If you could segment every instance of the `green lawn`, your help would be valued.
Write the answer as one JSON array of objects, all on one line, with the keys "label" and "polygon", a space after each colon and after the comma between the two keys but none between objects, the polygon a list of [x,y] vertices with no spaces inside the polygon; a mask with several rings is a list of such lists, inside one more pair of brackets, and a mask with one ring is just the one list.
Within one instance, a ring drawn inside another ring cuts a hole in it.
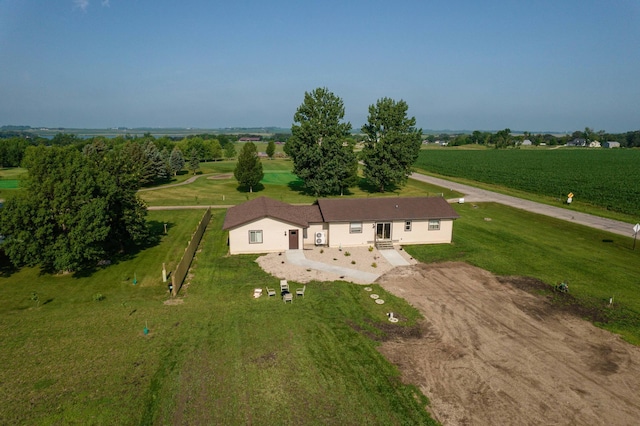
[{"label": "green lawn", "polygon": [[[260,196],[267,196],[275,199],[293,203],[312,203],[318,198],[303,191],[302,183],[292,172],[292,162],[288,160],[263,160],[264,179],[259,187],[255,188],[253,193],[248,193],[245,188],[240,188],[232,174],[235,163],[230,161],[210,163],[212,172],[223,174],[227,177],[213,179],[203,176],[191,184],[140,193],[141,198],[150,206],[187,205],[235,205]],[[415,181],[410,179],[404,187],[381,194],[368,187],[362,178],[360,185],[350,189],[345,195],[355,197],[384,196],[411,196],[442,195],[447,198],[458,198],[461,194],[435,186]]]},{"label": "green lawn", "polygon": [[[565,280],[569,281],[571,295],[577,297],[581,305],[589,309],[593,309],[608,322],[601,326],[620,334],[635,344],[640,344],[640,294],[637,287],[640,282],[640,247],[632,251],[633,239],[620,236],[544,216],[538,215],[496,204],[486,203],[455,205],[455,209],[462,215],[454,224],[454,245],[414,246],[406,248],[416,258],[426,262],[449,260],[465,261],[500,275],[514,275],[535,277],[551,285]],[[615,299],[614,309],[607,308],[610,297]]]},{"label": "green lawn", "polygon": [[[149,220],[160,243],[86,276],[50,276],[30,267],[12,271],[3,258],[0,270],[0,321],[3,367],[0,371],[0,395],[4,404],[0,414],[0,424],[328,424],[351,425],[374,424],[434,424],[424,409],[427,399],[414,387],[401,384],[398,371],[376,351],[377,340],[385,338],[386,312],[390,310],[410,319],[401,326],[410,327],[421,317],[409,304],[373,286],[387,302],[383,307],[373,303],[361,286],[342,282],[314,282],[307,285],[306,297],[285,305],[279,299],[251,298],[253,287],[277,287],[278,279],[263,272],[254,261],[257,256],[227,256],[226,235],[221,229],[225,210],[215,211],[191,271],[193,278],[180,294],[181,305],[165,306],[168,295],[160,276],[163,261],[172,271],[204,211],[150,211]],[[632,239],[494,204],[468,203],[454,207],[462,216],[455,224],[453,245],[411,246],[406,251],[426,262],[453,260],[466,261],[498,274],[533,276],[551,284],[567,279],[570,284],[570,296],[586,307],[601,313],[602,327],[621,333],[627,340],[640,345],[639,247],[631,251]],[[253,195],[238,191],[235,181],[200,179],[191,185],[141,193],[145,197],[158,193],[169,198],[166,204],[191,203],[190,197],[200,197],[200,201],[224,195],[230,204],[267,193],[289,202],[311,202],[314,198],[272,183]],[[266,174],[287,174],[291,163],[283,161],[264,161]],[[401,195],[423,195],[432,189],[411,180]],[[228,172],[232,161],[211,164],[216,173]],[[354,196],[372,195],[358,187]],[[613,309],[606,307],[611,296],[616,298]],[[163,235],[163,224],[168,223],[168,235]],[[559,304],[570,300],[556,295]],[[182,199],[180,192],[190,192]]]},{"label": "green lawn", "polygon": [[[169,232],[158,245],[139,253],[135,258],[114,264],[85,277],[40,275],[36,269],[26,268],[16,272],[6,271],[0,282],[0,319],[4,365],[0,372],[0,394],[5,405],[0,412],[0,424],[330,424],[434,424],[424,410],[426,399],[416,388],[402,384],[397,370],[376,351],[377,342],[366,335],[383,337],[379,324],[387,324],[385,312],[390,309],[409,318],[409,327],[420,315],[406,303],[375,287],[388,303],[383,307],[373,303],[361,286],[342,282],[308,284],[305,298],[286,305],[278,298],[251,298],[253,287],[277,286],[278,280],[262,271],[254,261],[256,256],[226,256],[226,238],[221,229],[223,212],[215,212],[192,270],[193,280],[181,294],[182,305],[168,306],[162,303],[169,297],[161,280],[161,263],[173,268],[203,211],[150,212],[156,231],[162,233],[162,223],[169,223]],[[32,292],[37,292],[39,302],[31,300]],[[98,293],[105,297],[102,301],[93,300]]]}]

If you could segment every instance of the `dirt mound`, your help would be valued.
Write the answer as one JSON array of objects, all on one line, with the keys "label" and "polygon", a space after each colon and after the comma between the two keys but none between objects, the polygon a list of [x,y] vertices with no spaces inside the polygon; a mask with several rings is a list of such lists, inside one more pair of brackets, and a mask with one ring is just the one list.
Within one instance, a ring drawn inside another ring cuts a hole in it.
[{"label": "dirt mound", "polygon": [[379,350],[400,368],[405,382],[416,384],[431,399],[430,411],[442,424],[536,424],[636,424],[640,414],[640,349],[580,318],[585,314],[569,295],[564,295],[567,304],[551,303],[552,294],[533,295],[521,289],[547,290],[545,284],[527,277],[496,277],[485,271],[460,262],[399,267],[377,280],[386,290],[405,299],[423,313],[425,320],[409,335],[386,333]]}]

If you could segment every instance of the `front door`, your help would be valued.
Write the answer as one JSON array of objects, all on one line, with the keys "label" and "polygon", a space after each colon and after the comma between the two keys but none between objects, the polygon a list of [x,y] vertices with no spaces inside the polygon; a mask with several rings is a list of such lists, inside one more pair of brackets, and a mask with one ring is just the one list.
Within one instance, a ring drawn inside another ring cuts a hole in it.
[{"label": "front door", "polygon": [[293,229],[295,230],[289,230],[289,249],[298,249],[299,247],[298,230]]},{"label": "front door", "polygon": [[376,234],[377,240],[390,240],[391,238],[391,223],[387,222],[383,223],[377,223],[376,230]]}]

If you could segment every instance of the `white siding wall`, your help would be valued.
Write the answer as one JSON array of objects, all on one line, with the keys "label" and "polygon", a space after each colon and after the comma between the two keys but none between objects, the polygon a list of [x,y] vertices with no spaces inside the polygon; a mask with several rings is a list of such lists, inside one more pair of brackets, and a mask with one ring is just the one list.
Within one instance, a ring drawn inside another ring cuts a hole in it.
[{"label": "white siding wall", "polygon": [[339,223],[335,223],[330,223],[329,226],[328,238],[330,247],[343,247],[364,246],[373,244],[375,233],[375,229],[372,222],[362,222],[362,233],[350,233],[350,222]]},{"label": "white siding wall", "polygon": [[392,238],[394,243],[405,244],[424,244],[451,243],[452,239],[453,225],[453,220],[449,219],[440,219],[440,230],[437,231],[428,229],[429,225],[429,220],[412,220],[411,231],[405,231],[405,222],[394,222],[392,228]]},{"label": "white siding wall", "polygon": [[328,228],[327,224],[318,223],[316,224],[310,224],[307,230],[307,237],[304,241],[304,246],[315,246],[315,233],[322,231],[325,231],[325,234],[328,235],[327,228]]},{"label": "white siding wall", "polygon": [[[392,221],[391,237],[394,244],[426,244],[451,243],[452,239],[453,225],[453,220],[449,219],[442,219],[440,222],[440,230],[429,230],[429,220],[413,220],[411,226],[411,231],[405,231],[405,221]],[[330,247],[347,247],[372,245],[375,239],[375,235],[376,229],[373,222],[363,222],[362,227],[362,233],[350,233],[350,223],[330,223],[329,226],[328,238]]]},{"label": "white siding wall", "polygon": [[[298,226],[278,221],[268,218],[264,218],[238,227],[229,231],[229,242],[230,254],[237,254],[279,252],[289,249],[289,230],[294,229],[298,229],[298,246],[302,249],[303,239],[303,230]],[[262,244],[249,244],[249,231],[262,230],[263,240]],[[287,234],[285,237],[285,230]]]},{"label": "white siding wall", "polygon": [[[330,247],[351,247],[372,245],[375,239],[375,228],[373,222],[362,222],[362,233],[350,233],[350,223],[311,224],[307,231],[307,239],[303,239],[303,229],[297,226],[268,218],[265,218],[246,224],[229,231],[230,254],[237,254],[279,252],[289,249],[289,230],[298,229],[298,246],[302,249],[305,245],[310,246],[315,244],[314,236],[316,232],[325,230],[327,237],[327,242]],[[405,221],[396,221],[392,223],[391,237],[395,244],[427,244],[452,243],[453,220],[444,218],[440,222],[440,231],[428,230],[429,220],[416,220],[412,221],[411,231],[405,231]],[[263,242],[259,244],[249,244],[249,230],[262,230]]]}]

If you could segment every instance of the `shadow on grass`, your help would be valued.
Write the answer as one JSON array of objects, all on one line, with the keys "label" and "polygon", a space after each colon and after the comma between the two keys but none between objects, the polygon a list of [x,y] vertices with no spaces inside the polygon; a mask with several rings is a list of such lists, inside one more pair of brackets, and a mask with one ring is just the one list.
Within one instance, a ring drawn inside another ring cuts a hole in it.
[{"label": "shadow on grass", "polygon": [[247,186],[243,186],[241,185],[237,187],[237,191],[241,193],[246,193],[244,194],[259,192],[263,191],[265,188],[263,184],[262,183],[258,183],[258,184],[252,187],[251,189]]},{"label": "shadow on grass", "polygon": [[[357,187],[364,192],[371,193],[369,194],[381,193],[380,188],[376,185],[374,185],[369,181],[365,178],[360,178]],[[401,188],[394,184],[390,184],[385,187],[385,193],[399,192]]]},{"label": "shadow on grass", "polygon": [[5,253],[4,250],[0,249],[0,277],[6,278],[10,277],[14,273],[18,271],[18,269],[11,262],[9,258]]},{"label": "shadow on grass", "polygon": [[[147,225],[149,233],[147,239],[143,242],[139,244],[126,247],[124,251],[111,255],[110,259],[98,262],[98,264],[88,265],[73,273],[73,278],[84,278],[90,276],[97,271],[108,267],[114,264],[133,259],[141,252],[157,245],[161,242],[162,238],[165,234],[165,225],[167,234],[175,225],[171,222],[147,221]],[[41,273],[49,273],[47,270]]]}]

